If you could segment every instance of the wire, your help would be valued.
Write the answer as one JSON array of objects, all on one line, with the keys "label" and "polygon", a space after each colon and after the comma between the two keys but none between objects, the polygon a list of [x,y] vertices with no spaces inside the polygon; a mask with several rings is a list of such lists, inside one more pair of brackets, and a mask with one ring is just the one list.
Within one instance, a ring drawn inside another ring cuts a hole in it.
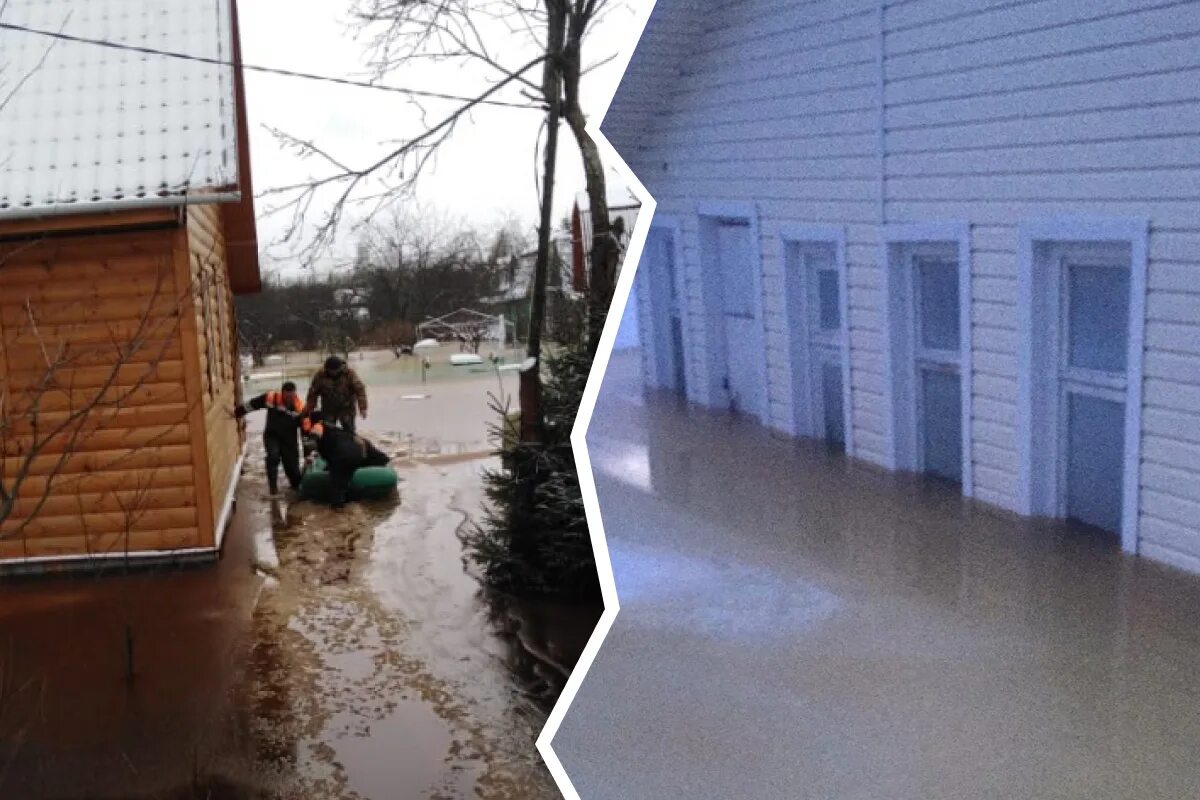
[{"label": "wire", "polygon": [[[476,101],[476,98],[422,90],[409,89],[349,79],[242,63],[240,67],[244,70],[275,75],[403,94],[413,96],[512,108],[529,109],[531,105],[495,100]],[[0,22],[0,29],[35,34],[63,41],[97,46],[219,66],[236,67],[240,65],[230,61],[98,39],[87,38],[59,32],[34,28],[6,22]]]}]

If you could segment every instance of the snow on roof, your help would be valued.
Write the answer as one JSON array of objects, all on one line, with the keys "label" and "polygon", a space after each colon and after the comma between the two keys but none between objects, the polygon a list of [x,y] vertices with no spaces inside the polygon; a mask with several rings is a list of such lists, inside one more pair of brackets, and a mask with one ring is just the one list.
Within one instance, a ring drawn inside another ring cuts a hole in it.
[{"label": "snow on roof", "polygon": [[[0,219],[65,212],[84,213],[123,205],[176,204],[199,195],[237,191],[238,181],[233,68],[56,39],[24,31],[0,29],[0,103],[13,92],[10,102],[0,110]],[[0,0],[0,22],[75,36],[181,53],[228,62],[233,57],[230,0],[10,0]]]},{"label": "snow on roof", "polygon": [[[640,207],[641,203],[629,188],[617,182],[616,178],[610,174],[606,187],[606,197],[610,209]],[[590,202],[586,191],[576,192],[575,201],[582,212],[586,212],[590,207]]]}]

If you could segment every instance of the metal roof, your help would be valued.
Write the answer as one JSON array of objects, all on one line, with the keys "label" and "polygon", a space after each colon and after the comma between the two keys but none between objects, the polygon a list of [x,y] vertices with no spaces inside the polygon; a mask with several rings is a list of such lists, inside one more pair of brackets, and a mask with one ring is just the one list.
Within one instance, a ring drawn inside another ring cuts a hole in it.
[{"label": "metal roof", "polygon": [[[233,195],[239,186],[233,68],[52,38],[31,32],[0,29],[0,104],[12,93],[8,104],[0,109],[0,219],[63,213],[83,213],[144,205],[164,205]],[[2,0],[0,22],[36,29],[230,62],[233,56],[230,0]]]}]

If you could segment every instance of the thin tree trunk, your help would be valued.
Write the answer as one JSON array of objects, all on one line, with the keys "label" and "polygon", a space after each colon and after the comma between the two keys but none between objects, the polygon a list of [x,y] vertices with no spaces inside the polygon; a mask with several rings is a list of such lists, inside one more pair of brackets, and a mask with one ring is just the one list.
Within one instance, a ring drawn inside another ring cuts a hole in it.
[{"label": "thin tree trunk", "polygon": [[544,90],[549,106],[547,113],[547,134],[541,203],[541,211],[530,318],[527,354],[533,363],[520,373],[521,439],[528,444],[542,442],[544,423],[541,402],[541,341],[545,318],[547,278],[549,265],[555,176],[559,129],[562,113],[561,57],[565,36],[566,11],[565,0],[547,0],[548,24],[548,57],[544,69]]},{"label": "thin tree trunk", "polygon": [[579,90],[582,73],[582,40],[590,19],[590,14],[577,11],[572,17],[563,59],[565,107],[564,114],[579,149],[583,164],[593,240],[587,245],[590,256],[591,273],[588,282],[588,354],[594,357],[598,348],[604,325],[613,298],[619,265],[619,250],[613,237],[607,199],[606,178],[598,147],[586,129],[586,117],[582,109]]}]

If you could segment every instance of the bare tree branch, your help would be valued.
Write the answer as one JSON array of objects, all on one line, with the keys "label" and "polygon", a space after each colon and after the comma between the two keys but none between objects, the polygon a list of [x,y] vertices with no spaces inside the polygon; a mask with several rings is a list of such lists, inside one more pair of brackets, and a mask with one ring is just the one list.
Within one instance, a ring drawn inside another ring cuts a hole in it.
[{"label": "bare tree branch", "polygon": [[420,134],[407,140],[371,164],[357,169],[346,166],[312,142],[280,131],[272,131],[280,142],[304,158],[316,156],[335,166],[337,170],[320,178],[274,188],[262,193],[263,197],[281,196],[286,198],[282,204],[268,209],[267,213],[290,212],[290,221],[284,235],[285,242],[303,232],[308,216],[318,195],[326,188],[340,189],[329,210],[317,224],[310,240],[301,250],[302,257],[309,261],[331,245],[337,234],[348,205],[361,204],[366,200],[380,198],[354,198],[354,192],[373,177],[392,183],[382,195],[386,202],[378,203],[372,214],[411,189],[434,157],[439,147],[447,141],[458,123],[482,102],[544,62],[547,57],[543,54],[531,60],[511,75],[499,81]]}]

